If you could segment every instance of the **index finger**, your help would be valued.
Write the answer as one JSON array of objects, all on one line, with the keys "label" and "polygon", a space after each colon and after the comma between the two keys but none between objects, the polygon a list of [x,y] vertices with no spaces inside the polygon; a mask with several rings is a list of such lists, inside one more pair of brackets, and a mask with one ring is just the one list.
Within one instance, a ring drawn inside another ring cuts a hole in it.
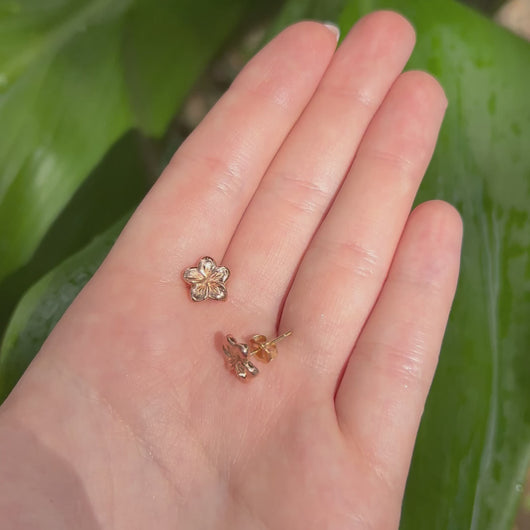
[{"label": "index finger", "polygon": [[337,34],[323,24],[312,22],[301,22],[283,31],[252,59],[237,77],[230,88],[176,153],[158,181],[135,213],[114,250],[112,258],[123,257],[121,264],[133,263],[136,271],[155,275],[157,279],[169,280],[180,274],[183,268],[204,255],[222,256],[253,193],[269,164],[315,90],[335,50]]}]

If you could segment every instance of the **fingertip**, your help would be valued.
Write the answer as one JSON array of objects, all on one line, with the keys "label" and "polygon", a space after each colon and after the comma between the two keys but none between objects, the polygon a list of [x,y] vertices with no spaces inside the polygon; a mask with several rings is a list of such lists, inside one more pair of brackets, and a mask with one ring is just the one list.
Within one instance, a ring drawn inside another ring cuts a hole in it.
[{"label": "fingertip", "polygon": [[411,51],[416,43],[416,33],[414,27],[408,19],[399,13],[391,10],[379,10],[368,14],[363,17],[353,27],[369,25],[372,32],[380,32],[383,39],[395,41],[401,44],[406,44]]},{"label": "fingertip", "polygon": [[418,205],[414,210],[412,214],[416,221],[422,224],[426,224],[428,229],[444,238],[455,242],[460,246],[463,233],[463,221],[459,211],[451,204],[443,200],[431,200]]},{"label": "fingertip", "polygon": [[284,96],[290,91],[294,75],[297,82],[307,86],[312,85],[315,79],[320,80],[324,74],[336,48],[336,35],[322,23],[311,21],[301,21],[287,27],[278,34],[251,59],[240,74],[235,79],[232,86],[237,88],[243,86],[252,92],[269,92],[271,87],[278,93],[273,99],[288,105],[292,98],[283,101]]},{"label": "fingertip", "polygon": [[439,81],[431,74],[427,72],[419,70],[410,70],[401,74],[399,81],[400,83],[410,95],[413,104],[417,107],[424,108],[426,112],[434,108],[440,108],[441,115],[444,113],[448,103],[447,97],[443,88]]},{"label": "fingertip", "polygon": [[324,22],[323,24],[334,36],[337,42],[339,42],[338,41],[340,37],[340,29],[336,24],[329,22]]},{"label": "fingertip", "polygon": [[406,226],[405,237],[409,240],[410,264],[417,278],[424,278],[427,283],[443,284],[447,281],[455,286],[459,271],[463,229],[462,219],[457,209],[449,203],[442,200],[433,200],[420,204],[412,213]]},{"label": "fingertip", "polygon": [[301,50],[309,50],[313,52],[331,52],[335,49],[337,41],[340,35],[340,30],[333,22],[321,22],[309,20],[303,20],[290,25],[280,32],[275,39],[280,39]]}]

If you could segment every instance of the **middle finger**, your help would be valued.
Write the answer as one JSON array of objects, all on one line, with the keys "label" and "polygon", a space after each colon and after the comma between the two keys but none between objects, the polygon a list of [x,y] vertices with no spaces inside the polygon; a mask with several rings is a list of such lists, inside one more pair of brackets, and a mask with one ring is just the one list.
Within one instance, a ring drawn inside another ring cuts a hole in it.
[{"label": "middle finger", "polygon": [[300,259],[348,170],[366,128],[393,83],[404,67],[414,45],[414,32],[408,21],[394,12],[377,12],[363,18],[351,31],[337,51],[315,94],[272,162],[238,227],[223,260],[231,268],[233,275],[229,298],[232,304],[246,309],[247,314],[271,322],[270,315],[276,315]]}]

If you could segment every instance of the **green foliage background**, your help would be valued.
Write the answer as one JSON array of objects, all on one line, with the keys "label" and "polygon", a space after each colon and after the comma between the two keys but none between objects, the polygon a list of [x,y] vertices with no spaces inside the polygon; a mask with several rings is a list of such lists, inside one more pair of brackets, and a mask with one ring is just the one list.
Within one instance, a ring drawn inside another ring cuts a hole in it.
[{"label": "green foliage background", "polygon": [[175,139],[165,132],[190,91],[215,57],[250,25],[265,25],[270,36],[292,21],[307,17],[338,22],[344,34],[359,17],[373,9],[390,8],[404,13],[416,27],[419,42],[408,67],[428,70],[441,80],[450,102],[439,143],[418,199],[444,198],[457,206],[464,217],[465,233],[461,279],[439,366],[422,423],[408,483],[401,525],[402,529],[510,529],[529,459],[530,417],[530,326],[530,45],[452,0],[286,0],[257,7],[251,0],[220,0],[201,3],[184,0],[0,0],[0,330],[5,330],[0,351],[0,400],[7,395],[68,305],[97,268],[131,212],[147,190]]}]

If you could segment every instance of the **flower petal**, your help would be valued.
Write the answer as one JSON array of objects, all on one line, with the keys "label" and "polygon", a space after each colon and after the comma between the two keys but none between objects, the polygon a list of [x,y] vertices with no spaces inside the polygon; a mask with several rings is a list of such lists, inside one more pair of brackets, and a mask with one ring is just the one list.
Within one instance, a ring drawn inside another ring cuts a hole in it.
[{"label": "flower petal", "polygon": [[216,264],[215,262],[211,257],[205,256],[199,261],[198,268],[199,272],[206,278],[208,278],[212,272],[216,268]]},{"label": "flower petal", "polygon": [[192,284],[199,282],[201,282],[204,280],[204,276],[200,273],[197,267],[192,267],[194,268],[189,268],[184,271],[183,276],[184,279],[187,283]]},{"label": "flower petal", "polygon": [[226,298],[227,293],[226,288],[222,283],[218,283],[210,282],[208,288],[208,297],[215,300],[222,300]]},{"label": "flower petal", "polygon": [[208,296],[209,291],[208,286],[206,282],[198,283],[192,285],[191,290],[191,297],[193,301],[201,301],[205,300]]},{"label": "flower petal", "polygon": [[210,277],[210,281],[218,283],[225,283],[228,278],[230,273],[228,269],[226,267],[222,266],[217,268],[211,273]]}]

